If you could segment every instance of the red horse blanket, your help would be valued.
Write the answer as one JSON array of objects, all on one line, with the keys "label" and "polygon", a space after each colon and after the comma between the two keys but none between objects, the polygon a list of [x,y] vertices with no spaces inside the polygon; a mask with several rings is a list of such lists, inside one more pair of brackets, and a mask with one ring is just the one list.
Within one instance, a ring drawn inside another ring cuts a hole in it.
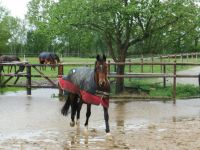
[{"label": "red horse blanket", "polygon": [[[109,106],[109,98],[107,98],[95,95],[96,88],[96,84],[95,86],[90,85],[88,81],[85,81],[91,76],[88,76],[89,70],[87,70],[87,78],[82,76],[78,78],[76,77],[78,73],[80,76],[80,74],[83,75],[83,72],[81,72],[81,74],[79,69],[73,69],[67,76],[58,79],[59,86],[60,86],[62,90],[77,94],[78,94],[83,101],[88,104],[100,105],[100,104],[104,107],[108,108]],[[89,82],[93,84],[95,83]],[[74,76],[74,78],[71,77]],[[89,80],[91,80],[90,78]],[[93,79],[93,76],[92,77]],[[90,88],[87,88],[88,87]]]}]

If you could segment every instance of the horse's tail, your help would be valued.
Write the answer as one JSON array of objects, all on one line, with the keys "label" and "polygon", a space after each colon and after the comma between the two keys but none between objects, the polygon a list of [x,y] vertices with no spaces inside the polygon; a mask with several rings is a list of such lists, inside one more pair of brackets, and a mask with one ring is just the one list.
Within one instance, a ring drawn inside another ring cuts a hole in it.
[{"label": "horse's tail", "polygon": [[67,116],[71,103],[70,96],[68,95],[66,99],[66,101],[64,105],[61,110],[61,114],[65,116]]}]

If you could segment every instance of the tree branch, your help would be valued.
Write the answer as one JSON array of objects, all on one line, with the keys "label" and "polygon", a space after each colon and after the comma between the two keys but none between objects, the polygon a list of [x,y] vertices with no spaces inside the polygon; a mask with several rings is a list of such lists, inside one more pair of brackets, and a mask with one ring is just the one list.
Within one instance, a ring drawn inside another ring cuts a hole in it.
[{"label": "tree branch", "polygon": [[149,32],[145,32],[142,37],[139,37],[135,39],[130,40],[129,42],[129,46],[133,45],[138,42],[143,41],[143,40],[148,38],[151,34],[155,34],[154,33],[163,29],[169,26],[170,25],[174,24],[178,21],[180,17],[178,17],[172,21],[168,22],[165,24],[152,30],[149,30]]},{"label": "tree branch", "polygon": [[112,57],[115,62],[119,62],[118,61],[114,53],[114,50],[112,46],[112,38],[110,34],[106,33],[105,34],[106,39],[105,37],[106,41],[106,43],[109,49],[110,53]]}]

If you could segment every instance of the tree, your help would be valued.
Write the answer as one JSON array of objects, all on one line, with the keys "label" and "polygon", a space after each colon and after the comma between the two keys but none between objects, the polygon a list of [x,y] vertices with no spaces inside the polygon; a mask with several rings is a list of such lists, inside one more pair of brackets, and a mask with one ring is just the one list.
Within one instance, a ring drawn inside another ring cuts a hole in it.
[{"label": "tree", "polygon": [[7,18],[8,26],[10,34],[11,35],[9,39],[8,40],[7,44],[9,47],[11,53],[19,54],[17,53],[21,52],[21,53],[25,51],[26,35],[26,31],[25,22],[18,18],[15,18],[11,16],[10,16],[8,17]]},{"label": "tree", "polygon": [[0,6],[0,53],[10,52],[11,53],[16,53],[16,54],[20,51],[24,50],[25,40],[26,42],[25,34],[26,36],[25,22],[19,19],[12,16],[10,16],[9,12],[4,8]]},{"label": "tree", "polygon": [[[62,30],[68,28],[75,30],[79,30],[83,29],[93,31],[91,32],[96,32],[101,35],[112,57],[115,62],[125,62],[127,55],[128,49],[136,44],[144,41],[151,37],[155,34],[164,30],[172,28],[178,23],[182,22],[184,17],[187,13],[193,17],[189,10],[194,4],[193,0],[170,0],[166,1],[154,0],[95,0],[91,1],[85,0],[61,0],[55,4],[52,8],[52,12],[50,16],[50,22],[54,23],[54,28],[56,27]],[[121,78],[117,78],[116,85],[116,93],[123,91],[124,80]],[[124,65],[117,65],[117,74],[124,74]]]},{"label": "tree", "polygon": [[8,16],[8,11],[4,8],[0,6],[0,53],[6,52],[7,48],[8,48],[7,44],[8,40],[10,37],[11,36],[9,31],[7,18]]}]

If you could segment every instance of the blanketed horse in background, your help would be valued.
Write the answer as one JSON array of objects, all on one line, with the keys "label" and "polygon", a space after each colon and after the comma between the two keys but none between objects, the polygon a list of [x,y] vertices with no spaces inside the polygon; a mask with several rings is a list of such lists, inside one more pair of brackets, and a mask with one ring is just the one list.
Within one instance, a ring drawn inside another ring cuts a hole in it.
[{"label": "blanketed horse in background", "polygon": [[[42,64],[49,64],[54,65],[61,62],[60,61],[60,60],[57,54],[50,52],[43,52],[39,54],[39,63]],[[54,66],[53,68],[55,68]]]},{"label": "blanketed horse in background", "polygon": [[[20,61],[20,60],[17,56],[13,55],[1,55],[0,58],[0,63],[5,63],[9,62]],[[12,70],[12,65],[10,69],[8,67],[8,72],[11,72]],[[3,65],[1,69],[3,72],[4,70],[3,69]],[[16,71],[16,67],[15,65],[15,69]]]},{"label": "blanketed horse in background", "polygon": [[[88,124],[89,118],[91,114],[91,104],[99,105],[100,104],[103,106],[105,123],[106,127],[106,133],[110,134],[109,121],[109,116],[108,112],[109,100],[110,84],[107,78],[107,70],[106,57],[104,54],[103,56],[97,55],[94,69],[93,69],[86,67],[76,68],[71,70],[68,75],[63,77],[64,78],[59,78],[59,85],[64,91],[66,101],[63,107],[62,108],[61,113],[65,116],[67,115],[70,108],[71,106],[71,120],[70,125],[73,126],[75,125],[75,114],[77,119],[76,124],[79,125],[80,114],[81,108],[83,103],[87,104],[86,121],[85,123],[86,131],[88,130]],[[97,93],[101,93],[101,96],[96,95]]]}]

